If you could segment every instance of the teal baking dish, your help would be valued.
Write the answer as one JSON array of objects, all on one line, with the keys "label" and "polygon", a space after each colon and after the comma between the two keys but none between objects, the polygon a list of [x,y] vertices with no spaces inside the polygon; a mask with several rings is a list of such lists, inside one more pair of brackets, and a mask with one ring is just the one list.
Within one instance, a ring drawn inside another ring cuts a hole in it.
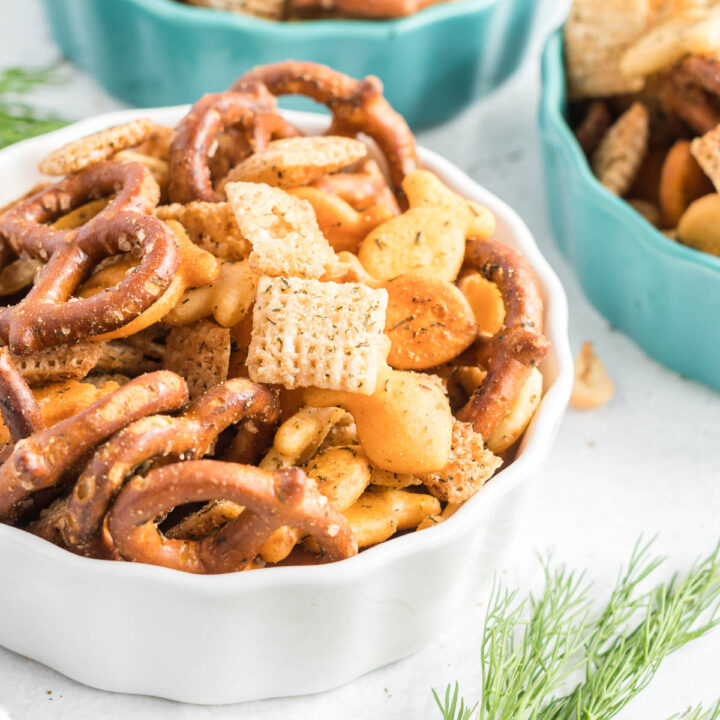
[{"label": "teal baking dish", "polygon": [[666,237],[621,199],[610,193],[594,178],[584,155],[565,119],[566,100],[561,32],[556,32],[546,43],[542,63],[543,85],[539,118],[546,191],[550,216],[556,242],[573,268],[588,299],[611,323],[635,340],[649,355],[673,370],[720,390],[720,259],[685,246]]},{"label": "teal baking dish", "polygon": [[[52,31],[64,54],[94,77],[113,95],[135,106],[171,105],[192,102],[205,93],[225,89],[241,74],[256,65],[288,59],[309,60],[324,63],[358,78],[371,73],[383,79],[387,99],[417,129],[449,119],[475,98],[500,85],[521,64],[529,45],[534,23],[540,13],[540,0],[461,0],[433,6],[410,17],[394,20],[323,20],[281,23],[239,14],[184,5],[173,0],[44,0]],[[284,106],[308,108],[291,102]]]}]

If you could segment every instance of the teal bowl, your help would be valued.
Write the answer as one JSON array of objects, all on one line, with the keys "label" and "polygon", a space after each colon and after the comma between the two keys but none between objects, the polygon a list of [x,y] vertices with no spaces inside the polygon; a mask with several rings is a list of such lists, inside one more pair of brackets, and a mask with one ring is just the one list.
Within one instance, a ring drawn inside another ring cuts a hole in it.
[{"label": "teal bowl", "polygon": [[[325,20],[285,23],[269,21],[240,14],[184,5],[172,0],[44,0],[52,31],[65,55],[94,77],[112,94],[134,106],[172,105],[193,102],[205,93],[222,90],[253,66],[292,58],[323,63],[359,78],[371,73],[383,79],[387,99],[417,129],[445,121],[478,97],[499,86],[523,61],[539,11],[540,0],[458,0],[429,8],[407,18],[396,20]],[[309,108],[289,102],[285,107]]]},{"label": "teal bowl", "polygon": [[543,87],[539,116],[545,183],[551,222],[557,244],[573,268],[588,299],[609,322],[635,340],[650,356],[681,374],[720,390],[720,258],[706,254],[671,240],[650,224],[624,201],[606,190],[594,177],[586,159],[565,118],[566,100],[561,33],[556,33],[547,41],[542,60]]}]

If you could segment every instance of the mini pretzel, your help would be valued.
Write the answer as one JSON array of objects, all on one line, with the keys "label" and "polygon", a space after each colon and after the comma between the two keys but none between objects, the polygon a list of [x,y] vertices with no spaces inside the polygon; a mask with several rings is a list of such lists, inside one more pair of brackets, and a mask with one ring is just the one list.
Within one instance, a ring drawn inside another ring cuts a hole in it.
[{"label": "mini pretzel", "polygon": [[217,437],[226,428],[243,420],[252,420],[259,429],[274,425],[279,416],[279,404],[276,394],[270,389],[239,377],[216,386],[190,405],[182,416],[176,418],[162,415],[142,418],[115,435],[94,456],[79,478],[71,494],[68,506],[64,534],[68,547],[82,554],[107,554],[107,545],[98,535],[104,516],[126,477],[145,462],[155,457],[198,458],[208,453]]},{"label": "mini pretzel", "polygon": [[157,371],[140,377],[129,382],[77,414],[47,429],[39,431],[17,442],[9,456],[0,467],[0,519],[4,522],[13,521],[17,514],[18,504],[38,490],[50,487],[57,483],[65,472],[97,445],[128,424],[148,414],[177,409],[187,401],[187,388],[183,378],[166,371]]},{"label": "mini pretzel", "polygon": [[700,57],[688,57],[676,67],[660,74],[660,100],[666,112],[676,115],[694,131],[699,134],[703,134],[713,129],[720,121],[720,104],[717,99],[720,94],[720,73],[715,66],[718,62]]},{"label": "mini pretzel", "polygon": [[8,349],[4,347],[0,349],[0,413],[4,422],[10,433],[11,441],[15,443],[45,428],[45,424],[38,404],[29,387],[13,364]]},{"label": "mini pretzel", "polygon": [[[157,184],[147,169],[138,163],[110,162],[94,166],[43,189],[7,210],[0,217],[0,235],[4,236],[17,254],[23,253],[45,260],[58,248],[80,236],[84,238],[91,237],[97,227],[121,211],[147,212],[156,206],[159,199],[159,192]],[[103,210],[80,227],[69,231],[54,228],[50,224],[86,202],[112,194],[116,195]]]},{"label": "mini pretzel", "polygon": [[538,283],[527,261],[516,249],[494,240],[469,240],[465,262],[478,270],[484,277],[498,286],[505,305],[505,316],[502,328],[490,339],[480,339],[475,349],[477,361],[488,369],[488,374],[467,403],[457,415],[458,420],[469,422],[485,441],[508,411],[511,404],[533,368],[545,355],[548,349],[548,342],[542,334],[543,322],[543,305]]},{"label": "mini pretzel", "polygon": [[299,133],[276,112],[274,100],[264,87],[257,83],[247,83],[240,92],[230,91],[206,95],[195,104],[176,129],[169,156],[169,197],[171,202],[187,203],[197,200],[215,202],[224,201],[224,196],[213,188],[208,159],[222,130],[239,126],[252,129],[253,135],[252,147],[256,150],[261,149],[273,138],[290,136]]},{"label": "mini pretzel", "polygon": [[391,178],[396,194],[402,195],[401,183],[404,177],[418,166],[415,140],[405,120],[394,110],[383,96],[382,81],[371,75],[360,81],[327,67],[312,62],[286,61],[256,68],[239,79],[233,86],[232,90],[244,90],[259,81],[265,85],[273,95],[299,94],[305,95],[327,106],[331,111],[334,118],[327,134],[355,136],[359,131],[371,137],[378,145],[388,160]]},{"label": "mini pretzel", "polygon": [[[195,460],[154,469],[146,477],[136,476],[122,490],[109,515],[109,531],[121,556],[129,560],[154,564],[194,573],[222,573],[243,570],[253,561],[267,537],[277,528],[286,525],[297,527],[317,541],[326,561],[337,561],[357,554],[357,545],[346,519],[334,508],[300,469],[292,468],[271,472],[252,466],[209,460]],[[237,518],[201,541],[170,539],[161,535],[155,523],[156,519],[177,505],[221,499],[232,501],[247,508]]]},{"label": "mini pretzel", "polygon": [[[62,244],[38,276],[33,287],[19,306],[0,310],[0,337],[7,341],[14,354],[25,355],[46,347],[111,332],[127,324],[146,310],[161,296],[173,280],[179,261],[177,242],[172,230],[155,218],[134,212],[122,212],[92,225],[92,233],[80,232],[71,244]],[[142,250],[143,258],[139,266],[118,284],[91,297],[71,299],[73,292],[100,261],[106,257],[132,249],[134,245]]]}]

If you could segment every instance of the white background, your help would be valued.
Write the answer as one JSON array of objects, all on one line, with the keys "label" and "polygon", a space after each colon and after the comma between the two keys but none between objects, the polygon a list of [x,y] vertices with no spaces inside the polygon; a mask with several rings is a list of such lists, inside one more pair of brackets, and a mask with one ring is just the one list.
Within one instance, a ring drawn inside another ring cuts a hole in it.
[{"label": "white background", "polygon": [[[694,558],[711,550],[720,535],[720,395],[683,379],[648,359],[632,342],[614,330],[587,304],[570,272],[553,245],[546,214],[535,123],[539,83],[536,51],[533,58],[506,87],[447,126],[419,135],[421,143],[441,153],[511,204],[524,218],[566,287],[570,305],[570,336],[575,352],[583,340],[592,340],[616,382],[616,396],[606,408],[586,413],[569,410],[550,458],[542,490],[512,548],[498,562],[497,569],[504,581],[525,591],[537,586],[540,576],[535,553],[554,548],[554,557],[574,567],[588,567],[598,598],[604,598],[639,534],[659,535],[656,548],[669,557],[664,572],[687,568]],[[0,719],[66,718],[74,720],[136,718],[251,718],[261,720],[296,718],[438,718],[429,689],[459,680],[467,696],[475,698],[479,680],[479,641],[486,587],[464,617],[426,650],[336,690],[317,696],[215,708],[185,706],[158,699],[113,695],[84,687],[30,661],[0,648]],[[662,720],[694,703],[714,701],[720,694],[720,629],[669,657],[651,686],[618,717],[622,719]],[[59,59],[37,0],[0,0],[0,66],[44,64]],[[37,98],[68,118],[79,118],[120,107],[87,78],[66,64],[63,85]],[[708,322],[719,322],[717,308],[708,311]]]}]

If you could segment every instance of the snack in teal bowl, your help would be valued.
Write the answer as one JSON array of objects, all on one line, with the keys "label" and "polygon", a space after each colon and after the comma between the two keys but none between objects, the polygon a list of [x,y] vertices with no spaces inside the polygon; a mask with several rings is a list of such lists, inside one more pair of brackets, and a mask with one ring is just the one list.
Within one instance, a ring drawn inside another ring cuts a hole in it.
[{"label": "snack in teal bowl", "polygon": [[669,238],[650,224],[624,200],[608,191],[594,176],[582,151],[566,120],[566,89],[561,32],[557,32],[547,41],[542,63],[543,88],[539,115],[546,193],[556,242],[573,268],[588,299],[610,322],[631,337],[651,356],[675,371],[720,390],[720,323],[716,318],[720,304],[720,258],[683,245]]},{"label": "snack in teal bowl", "polygon": [[189,6],[170,0],[44,0],[53,34],[66,56],[96,78],[110,93],[135,106],[172,105],[192,101],[203,93],[220,90],[253,66],[294,58],[327,64],[355,77],[373,74],[382,79],[389,102],[415,127],[430,126],[448,119],[476,98],[499,86],[517,69],[524,58],[541,3],[536,0],[456,0],[435,5],[410,16],[394,20],[311,20],[299,22],[271,21],[243,14]]}]

